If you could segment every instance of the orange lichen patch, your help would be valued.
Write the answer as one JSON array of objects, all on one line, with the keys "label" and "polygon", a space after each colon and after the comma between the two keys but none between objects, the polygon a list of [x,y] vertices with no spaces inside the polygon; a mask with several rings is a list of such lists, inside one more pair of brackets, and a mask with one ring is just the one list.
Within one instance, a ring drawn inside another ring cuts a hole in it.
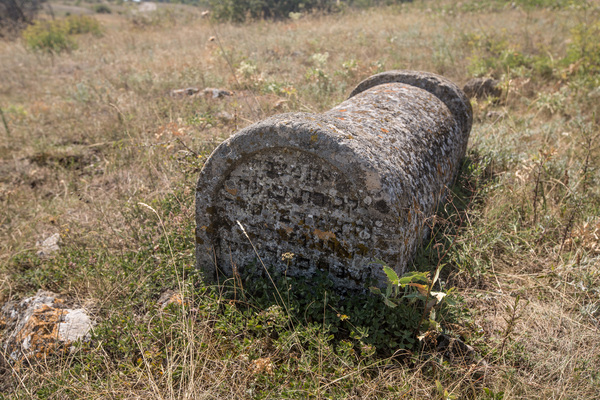
[{"label": "orange lichen patch", "polygon": [[168,290],[161,295],[158,301],[161,310],[165,310],[169,306],[174,304],[179,306],[187,304],[183,295],[179,292],[171,290]]},{"label": "orange lichen patch", "polygon": [[256,360],[252,361],[251,365],[249,367],[249,371],[253,374],[258,374],[265,373],[268,375],[273,375],[273,364],[270,357],[266,357],[264,358],[260,358]]},{"label": "orange lichen patch", "polygon": [[183,304],[183,299],[181,294],[179,293],[175,293],[169,298],[168,302],[171,304],[176,304],[180,305]]},{"label": "orange lichen patch", "polygon": [[65,343],[60,342],[61,338],[59,334],[59,325],[67,311],[62,309],[53,308],[46,304],[42,304],[38,309],[36,309],[24,325],[15,336],[15,345],[22,345],[25,350],[34,354],[39,358],[44,357],[57,350],[58,346]]},{"label": "orange lichen patch", "polygon": [[386,128],[381,128],[381,131],[385,133],[389,133],[389,130],[385,129]]},{"label": "orange lichen patch", "polygon": [[346,109],[342,109],[337,111],[341,112],[345,112],[348,110]]},{"label": "orange lichen patch", "polygon": [[327,241],[336,239],[336,237],[334,233],[330,231],[322,231],[318,229],[315,229],[314,232],[315,235],[321,240]]}]

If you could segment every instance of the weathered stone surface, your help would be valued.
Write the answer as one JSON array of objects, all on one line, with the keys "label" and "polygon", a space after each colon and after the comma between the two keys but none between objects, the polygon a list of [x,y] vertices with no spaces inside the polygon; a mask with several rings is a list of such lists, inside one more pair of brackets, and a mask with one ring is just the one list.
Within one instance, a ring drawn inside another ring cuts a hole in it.
[{"label": "weathered stone surface", "polygon": [[53,253],[60,250],[59,244],[60,240],[60,233],[55,233],[42,241],[38,241],[36,244],[39,250],[38,249],[37,255],[40,257],[48,257]]},{"label": "weathered stone surface", "polygon": [[494,79],[488,78],[475,78],[468,81],[463,88],[464,93],[466,94],[468,98],[484,99],[488,97],[500,97],[502,93],[502,89],[498,86],[500,81]]},{"label": "weathered stone surface", "polygon": [[57,294],[40,290],[36,295],[18,302],[7,302],[0,310],[0,323],[2,343],[2,350],[8,359],[14,362],[30,356],[43,357],[65,348],[74,341],[87,338],[93,323],[87,313],[81,308],[68,308],[63,300]]},{"label": "weathered stone surface", "polygon": [[[442,77],[432,74],[407,71],[390,71],[370,78],[358,85],[349,99],[324,114],[296,113],[277,115],[242,130],[220,145],[207,161],[198,181],[196,199],[196,247],[197,265],[211,279],[219,271],[231,276],[234,268],[242,269],[257,258],[254,247],[264,263],[292,275],[309,277],[319,270],[326,270],[336,285],[342,288],[358,289],[369,283],[382,283],[385,279],[377,260],[383,260],[401,274],[406,267],[426,232],[426,219],[432,216],[447,187],[455,177],[465,152],[472,121],[470,102],[456,85]],[[293,261],[282,260],[283,253],[294,253]]]},{"label": "weathered stone surface", "polygon": [[187,87],[189,88],[178,89],[174,89],[169,92],[170,96],[175,97],[194,96],[200,92],[200,89],[195,87]]},{"label": "weathered stone surface", "polygon": [[168,94],[172,97],[185,97],[187,96],[192,97],[201,95],[206,97],[215,99],[233,95],[233,92],[224,89],[214,88],[206,88],[202,90],[198,88],[194,87],[187,87],[189,88],[171,90]]},{"label": "weathered stone surface", "polygon": [[226,111],[219,111],[215,116],[220,120],[224,122],[230,122],[234,120],[235,118],[235,116]]},{"label": "weathered stone surface", "polygon": [[203,92],[204,96],[214,98],[212,99],[221,98],[227,96],[232,96],[233,94],[231,91],[223,89],[213,88],[207,88],[203,90]]},{"label": "weathered stone surface", "polygon": [[178,306],[184,305],[184,296],[180,292],[173,290],[169,289],[161,294],[157,303],[157,304],[161,311],[172,304],[180,305]]}]

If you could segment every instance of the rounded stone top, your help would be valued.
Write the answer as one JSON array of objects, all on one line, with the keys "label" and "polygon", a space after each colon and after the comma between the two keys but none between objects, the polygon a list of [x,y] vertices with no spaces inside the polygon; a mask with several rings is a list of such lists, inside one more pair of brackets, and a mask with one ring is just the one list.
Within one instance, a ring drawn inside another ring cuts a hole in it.
[{"label": "rounded stone top", "polygon": [[360,82],[352,92],[349,97],[350,98],[375,86],[388,83],[402,83],[420,88],[436,96],[447,106],[461,126],[463,132],[470,132],[472,125],[472,107],[468,98],[462,90],[453,82],[439,75],[427,72],[404,70],[393,70],[380,73],[372,76]]},{"label": "rounded stone top", "polygon": [[[345,123],[330,116],[320,114],[298,113],[286,113],[273,116],[245,128],[225,141],[214,150],[201,172],[198,184],[198,190],[207,191],[207,185],[212,185],[216,188],[234,168],[252,154],[264,151],[272,151],[278,148],[294,148],[300,151],[307,152],[326,161],[334,167],[339,169],[345,174],[357,177],[363,185],[374,184],[367,179],[373,174],[364,168],[370,165],[369,155],[357,150],[360,146],[355,141],[346,138],[348,129],[344,127]],[[203,177],[211,177],[210,184]]]}]

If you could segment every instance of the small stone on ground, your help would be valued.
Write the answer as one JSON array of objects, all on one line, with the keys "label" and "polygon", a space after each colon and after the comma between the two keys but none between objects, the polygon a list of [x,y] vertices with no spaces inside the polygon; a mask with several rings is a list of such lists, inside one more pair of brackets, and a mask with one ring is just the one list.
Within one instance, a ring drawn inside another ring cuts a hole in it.
[{"label": "small stone on ground", "polygon": [[24,299],[19,302],[10,301],[4,304],[0,310],[0,349],[11,362],[17,362],[28,357],[42,358],[64,349],[68,349],[70,344],[78,340],[88,340],[90,331],[94,324],[89,315],[81,308],[68,308],[64,300],[54,293],[40,290],[35,296]]}]

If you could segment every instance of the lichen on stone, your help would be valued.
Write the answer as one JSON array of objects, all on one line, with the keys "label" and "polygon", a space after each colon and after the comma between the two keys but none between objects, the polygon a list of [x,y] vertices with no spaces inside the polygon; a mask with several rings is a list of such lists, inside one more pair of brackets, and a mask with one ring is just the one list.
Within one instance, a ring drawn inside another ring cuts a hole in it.
[{"label": "lichen on stone", "polygon": [[[433,74],[405,71],[391,71],[369,78],[358,85],[349,99],[323,114],[292,113],[274,116],[244,129],[220,145],[207,161],[198,181],[196,197],[197,244],[196,248],[197,264],[211,279],[221,272],[228,276],[256,260],[291,275],[311,277],[319,270],[326,270],[338,288],[359,289],[368,284],[382,284],[385,278],[377,261],[381,259],[400,273],[407,267],[427,230],[426,220],[433,214],[455,176],[465,151],[472,120],[470,104],[458,87],[444,78]],[[294,260],[285,262],[281,259],[284,253],[294,253]]]}]

